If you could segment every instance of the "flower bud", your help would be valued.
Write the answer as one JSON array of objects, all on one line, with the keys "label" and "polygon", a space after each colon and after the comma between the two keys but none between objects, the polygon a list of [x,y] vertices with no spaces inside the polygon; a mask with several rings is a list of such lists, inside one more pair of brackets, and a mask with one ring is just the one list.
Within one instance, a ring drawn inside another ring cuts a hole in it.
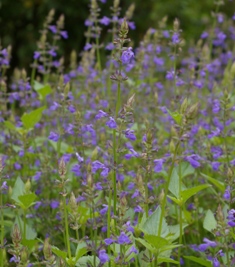
[{"label": "flower bud", "polygon": [[179,26],[180,24],[178,19],[176,17],[175,21],[174,19],[173,28],[176,33],[179,29]]},{"label": "flower bud", "polygon": [[66,170],[66,165],[63,157],[62,157],[59,163],[59,174],[60,178],[64,179],[67,171]]},{"label": "flower bud", "polygon": [[30,179],[27,179],[27,180],[24,187],[25,189],[26,194],[29,193],[30,193],[31,185]]},{"label": "flower bud", "polygon": [[188,113],[186,116],[188,119],[194,119],[196,116],[198,112],[199,104],[197,103],[193,105],[189,108]]},{"label": "flower bud", "polygon": [[128,10],[127,10],[125,15],[128,20],[130,20],[132,18],[134,10],[135,10],[135,4],[133,3],[129,6]]},{"label": "flower bud", "polygon": [[51,246],[49,242],[49,238],[46,238],[44,242],[43,251],[44,257],[47,261],[52,262],[55,260],[55,256],[52,253],[52,251]]},{"label": "flower bud", "polygon": [[181,105],[180,109],[180,113],[183,114],[184,114],[188,107],[188,100],[186,97]]},{"label": "flower bud", "polygon": [[11,235],[12,239],[12,242],[16,245],[17,245],[21,242],[22,238],[20,230],[18,226],[18,224],[14,224],[14,227]]},{"label": "flower bud", "polygon": [[21,251],[21,262],[24,264],[26,264],[28,260],[28,255],[29,257],[28,252],[28,251],[26,247],[23,247]]},{"label": "flower bud", "polygon": [[114,7],[115,9],[119,7],[120,1],[121,0],[114,0]]},{"label": "flower bud", "polygon": [[73,192],[71,192],[69,203],[69,205],[71,209],[71,210],[76,212],[77,210],[77,202],[75,196]]},{"label": "flower bud", "polygon": [[22,69],[21,74],[22,78],[24,82],[27,80],[27,74],[25,69]]}]

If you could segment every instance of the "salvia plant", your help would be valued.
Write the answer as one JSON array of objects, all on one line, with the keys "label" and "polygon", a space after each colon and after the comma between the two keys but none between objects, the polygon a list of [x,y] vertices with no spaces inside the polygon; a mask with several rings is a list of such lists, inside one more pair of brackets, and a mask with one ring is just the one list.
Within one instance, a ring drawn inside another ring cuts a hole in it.
[{"label": "salvia plant", "polygon": [[32,65],[27,70],[17,68],[9,78],[8,71],[11,61],[11,46],[0,48],[0,124],[1,128],[0,167],[0,267],[10,266],[29,267],[35,266],[104,267],[129,266],[133,267],[186,266],[226,267],[235,265],[235,197],[234,190],[235,156],[235,99],[234,90],[235,68],[235,16],[229,18],[219,10],[223,1],[217,1],[210,21],[198,41],[185,40],[179,19],[175,19],[171,28],[167,28],[167,17],[161,18],[156,29],[149,27],[139,44],[133,44],[130,37],[136,25],[131,20],[135,7],[133,3],[123,14],[118,0],[111,3],[110,15],[100,17],[103,1],[90,0],[90,14],[85,23],[88,29],[85,33],[86,43],[83,51],[72,50],[69,64],[65,65],[59,43],[69,40],[69,35],[64,26],[64,15],[57,17],[52,9],[45,20],[32,59]]}]

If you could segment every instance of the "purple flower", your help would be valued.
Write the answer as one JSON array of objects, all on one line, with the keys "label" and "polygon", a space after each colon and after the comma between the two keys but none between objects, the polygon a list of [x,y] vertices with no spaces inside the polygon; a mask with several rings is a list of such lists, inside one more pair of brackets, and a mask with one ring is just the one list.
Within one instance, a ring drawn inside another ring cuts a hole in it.
[{"label": "purple flower", "polygon": [[113,239],[109,238],[105,239],[104,241],[106,245],[110,245],[115,242]]},{"label": "purple flower", "polygon": [[76,176],[80,176],[81,174],[80,165],[78,164],[77,164],[73,165],[73,167],[71,169],[71,170]]},{"label": "purple flower", "polygon": [[125,64],[129,64],[134,57],[134,54],[132,50],[132,47],[128,47],[128,49],[124,51],[123,52],[121,58],[122,63]]},{"label": "purple flower", "polygon": [[100,18],[100,23],[106,26],[109,25],[110,21],[110,19],[108,17],[104,16],[101,20]]},{"label": "purple flower", "polygon": [[105,48],[107,50],[113,50],[115,47],[113,43],[108,43]]},{"label": "purple flower", "polygon": [[79,162],[80,163],[84,161],[84,158],[79,155],[79,153],[75,152],[77,153],[75,153],[77,158]]},{"label": "purple flower", "polygon": [[139,213],[143,213],[144,212],[142,208],[138,205],[139,206],[137,206],[134,208],[134,212]]},{"label": "purple flower", "polygon": [[49,25],[48,28],[49,28],[51,32],[55,34],[57,31],[57,29],[55,25]]},{"label": "purple flower", "polygon": [[108,209],[108,205],[104,204],[102,205],[104,208],[100,210],[100,215],[105,215],[107,213]]},{"label": "purple flower", "polygon": [[136,246],[133,246],[131,247],[129,252],[132,253],[138,254],[138,250],[134,247]]},{"label": "purple flower", "polygon": [[136,139],[136,137],[134,133],[134,130],[126,129],[128,130],[125,130],[124,134],[125,132],[125,137],[132,141],[135,141]]},{"label": "purple flower", "polygon": [[60,31],[60,35],[65,39],[68,39],[68,35],[67,31]]},{"label": "purple flower", "polygon": [[48,139],[53,141],[56,142],[59,140],[60,136],[59,134],[52,131],[51,131],[49,136]]},{"label": "purple flower", "polygon": [[0,189],[3,190],[7,190],[8,189],[7,182],[5,180],[2,184],[1,188]]},{"label": "purple flower", "polygon": [[117,125],[115,121],[112,117],[109,117],[109,119],[106,123],[106,124],[109,128],[114,129],[118,126]]},{"label": "purple flower", "polygon": [[36,59],[38,59],[41,55],[41,53],[37,51],[35,51],[34,54],[33,58]]},{"label": "purple flower", "polygon": [[173,33],[172,38],[172,43],[175,44],[179,44],[180,42],[180,37],[179,33]]},{"label": "purple flower", "polygon": [[100,261],[101,264],[103,264],[109,261],[109,259],[108,255],[105,250],[100,250],[99,253],[98,257]]},{"label": "purple flower", "polygon": [[87,43],[84,48],[85,52],[86,51],[92,48],[92,45],[88,43]]},{"label": "purple flower", "polygon": [[209,35],[207,32],[204,32],[202,33],[200,38],[203,39],[207,38]]},{"label": "purple flower", "polygon": [[221,164],[220,162],[212,162],[211,166],[212,164],[212,169],[215,171],[217,171],[219,168]]},{"label": "purple flower", "polygon": [[14,162],[14,167],[16,170],[20,170],[22,168],[21,165],[21,163],[20,165],[17,161],[15,164]]},{"label": "purple flower", "polygon": [[130,244],[131,242],[131,241],[127,235],[123,232],[122,232],[118,238],[117,241],[118,244]]},{"label": "purple flower", "polygon": [[57,54],[54,49],[50,49],[48,52],[48,54],[52,56],[53,57],[55,57]]},{"label": "purple flower", "polygon": [[107,113],[101,110],[99,110],[97,116],[96,114],[95,119],[98,119],[96,120],[103,118],[103,117],[107,117],[109,115]]},{"label": "purple flower", "polygon": [[55,200],[52,200],[50,204],[50,206],[53,210],[54,209],[58,208],[60,204],[59,201]]},{"label": "purple flower", "polygon": [[230,190],[230,186],[227,186],[227,187],[224,193],[223,198],[228,201],[230,200],[231,196]]},{"label": "purple flower", "polygon": [[219,135],[220,134],[220,130],[218,127],[208,135],[209,140],[210,139]]},{"label": "purple flower", "polygon": [[42,173],[43,172],[37,171],[35,175],[33,176],[33,180],[37,182],[38,181],[40,180]]},{"label": "purple flower", "polygon": [[201,159],[198,155],[194,154],[191,155],[186,157],[185,156],[186,161],[188,161],[191,165],[193,168],[197,168],[201,166],[200,162],[198,161]]},{"label": "purple flower", "polygon": [[61,106],[61,105],[56,102],[53,102],[52,107],[51,105],[49,109],[52,111],[54,111]]},{"label": "purple flower", "polygon": [[228,223],[229,226],[231,227],[235,227],[235,210],[233,209],[231,209],[228,213],[227,219],[229,220]]},{"label": "purple flower", "polygon": [[157,172],[161,172],[163,169],[163,163],[164,163],[163,159],[155,159],[154,162],[155,166],[154,167],[154,171]]},{"label": "purple flower", "polygon": [[213,267],[220,267],[220,263],[216,257],[214,258],[213,259]]},{"label": "purple flower", "polygon": [[173,80],[174,78],[174,71],[168,71],[166,75],[166,79],[169,80]]},{"label": "purple flower", "polygon": [[212,109],[213,113],[218,113],[220,110],[220,101],[216,99],[213,101],[213,104]]}]

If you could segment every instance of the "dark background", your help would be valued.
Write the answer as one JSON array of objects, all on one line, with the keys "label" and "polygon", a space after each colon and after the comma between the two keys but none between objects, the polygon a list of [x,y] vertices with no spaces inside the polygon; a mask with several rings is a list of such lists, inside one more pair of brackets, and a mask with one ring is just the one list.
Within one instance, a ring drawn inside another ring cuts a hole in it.
[{"label": "dark background", "polygon": [[[85,43],[84,33],[86,29],[83,22],[89,17],[89,5],[90,1],[86,0],[1,0],[0,17],[0,34],[1,46],[5,47],[12,44],[12,55],[11,64],[12,68],[17,67],[21,68],[23,67],[27,69],[32,61],[33,53],[37,48],[36,43],[40,36],[39,32],[48,13],[53,7],[56,11],[55,20],[57,20],[61,14],[65,14],[65,30],[67,30],[69,35],[69,39],[61,41],[61,50],[68,60],[71,50],[81,51]],[[158,23],[164,16],[168,15],[168,27],[172,30],[172,22],[177,17],[181,22],[180,28],[183,29],[183,35],[186,41],[192,40],[196,40],[204,29],[211,23],[211,14],[215,9],[214,0],[124,0],[120,0],[121,13],[123,16],[131,3],[135,3],[136,7],[132,21],[136,23],[136,30],[130,32],[130,36],[134,42],[136,47],[149,27],[157,27]],[[235,10],[235,3],[229,0],[225,0],[225,5],[221,6],[220,10],[232,18]],[[104,15],[109,16],[110,12],[110,8],[113,4],[113,0],[107,0],[105,5],[97,0],[101,10],[101,19]]]}]

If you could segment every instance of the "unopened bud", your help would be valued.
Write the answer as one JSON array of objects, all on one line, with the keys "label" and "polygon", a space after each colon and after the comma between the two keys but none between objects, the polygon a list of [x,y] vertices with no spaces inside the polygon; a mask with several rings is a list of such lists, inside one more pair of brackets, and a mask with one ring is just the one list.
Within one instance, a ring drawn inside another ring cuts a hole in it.
[{"label": "unopened bud", "polygon": [[96,0],[92,0],[91,3],[91,8],[93,9],[97,9],[98,8],[97,1]]},{"label": "unopened bud", "polygon": [[22,238],[20,230],[17,224],[14,224],[14,226],[11,237],[12,237],[12,240],[15,245],[17,245],[21,242]]},{"label": "unopened bud", "polygon": [[59,80],[59,85],[58,83],[59,88],[62,88],[64,84],[64,79],[63,75],[60,75]]},{"label": "unopened bud", "polygon": [[134,94],[128,99],[127,104],[127,106],[132,107],[135,99],[135,94]]},{"label": "unopened bud", "polygon": [[176,18],[174,21],[173,28],[176,33],[179,29],[179,26],[180,24],[178,19]]},{"label": "unopened bud", "polygon": [[57,22],[57,25],[59,29],[62,29],[64,26],[64,15],[62,14],[59,18]]},{"label": "unopened bud", "polygon": [[27,180],[24,187],[25,188],[25,192],[28,193],[29,193],[31,188],[31,184],[30,179],[27,179]]},{"label": "unopened bud", "polygon": [[77,211],[77,203],[74,193],[72,192],[70,196],[69,205],[72,211]]},{"label": "unopened bud", "polygon": [[220,204],[219,203],[218,209],[217,207],[216,217],[219,222],[223,222],[224,220],[224,216],[222,208]]},{"label": "unopened bud", "polygon": [[15,68],[13,73],[14,79],[19,80],[21,76],[20,70],[17,68]]},{"label": "unopened bud", "polygon": [[199,105],[198,103],[197,103],[193,105],[189,108],[188,113],[186,117],[189,119],[193,119],[197,116]]},{"label": "unopened bud", "polygon": [[127,10],[125,15],[128,20],[130,20],[132,18],[134,10],[135,10],[135,4],[133,3],[129,6],[128,10]]},{"label": "unopened bud", "polygon": [[92,152],[91,155],[91,160],[93,161],[97,160],[98,152],[97,146]]},{"label": "unopened bud", "polygon": [[46,238],[44,242],[43,251],[44,257],[46,260],[51,262],[52,260],[53,262],[53,256],[51,246],[49,242],[49,238]]},{"label": "unopened bud", "polygon": [[233,77],[235,76],[235,63],[234,61],[231,67],[230,72]]},{"label": "unopened bud", "polygon": [[70,90],[70,83],[69,82],[65,85],[64,90],[64,94],[66,98]]},{"label": "unopened bud", "polygon": [[93,181],[92,174],[90,173],[88,173],[87,178],[87,184],[89,188],[92,188],[93,186]]},{"label": "unopened bud", "polygon": [[126,33],[127,34],[129,30],[128,24],[126,20],[126,18],[124,18],[122,23],[121,26],[121,31]]},{"label": "unopened bud", "polygon": [[227,176],[229,179],[230,180],[233,176],[233,172],[231,168],[229,167],[227,171]]},{"label": "unopened bud", "polygon": [[28,252],[28,251],[26,247],[23,247],[21,251],[21,262],[24,264],[26,264],[28,260],[28,255],[29,257]]},{"label": "unopened bud", "polygon": [[0,156],[0,172],[1,174],[4,168],[3,158],[4,157]]},{"label": "unopened bud", "polygon": [[45,45],[46,39],[46,35],[44,34],[43,33],[40,39],[40,42],[44,45]]},{"label": "unopened bud", "polygon": [[119,7],[120,1],[121,0],[114,0],[114,7],[115,9]]},{"label": "unopened bud", "polygon": [[172,154],[175,153],[175,145],[173,140],[171,139],[169,146],[169,149]]},{"label": "unopened bud", "polygon": [[63,157],[62,157],[59,163],[59,176],[63,179],[64,179],[67,171],[66,170],[66,165]]},{"label": "unopened bud", "polygon": [[21,74],[23,81],[26,81],[27,79],[27,74],[25,69],[22,69]]},{"label": "unopened bud", "polygon": [[189,99],[185,98],[181,105],[180,109],[180,113],[183,114],[184,114],[188,107],[188,100]]}]

